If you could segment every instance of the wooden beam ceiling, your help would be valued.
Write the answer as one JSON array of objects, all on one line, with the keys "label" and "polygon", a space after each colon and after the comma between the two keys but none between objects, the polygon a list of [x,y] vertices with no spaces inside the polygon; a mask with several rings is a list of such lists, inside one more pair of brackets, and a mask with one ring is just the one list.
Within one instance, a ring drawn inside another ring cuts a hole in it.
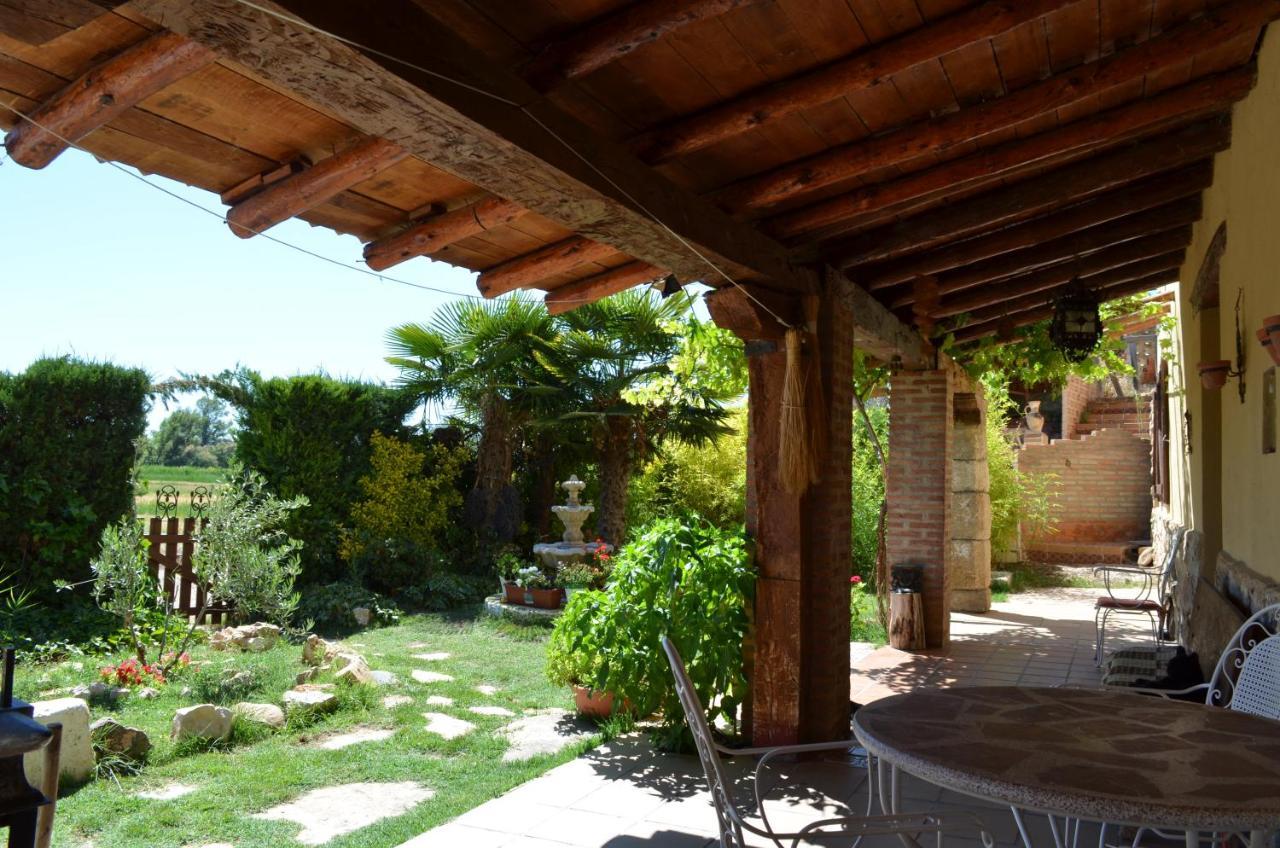
[{"label": "wooden beam ceiling", "polygon": [[106,60],[83,75],[32,111],[30,121],[20,121],[4,138],[9,157],[25,167],[38,169],[47,166],[71,144],[118,117],[152,94],[214,62],[216,55],[201,45],[174,33],[160,32]]},{"label": "wooden beam ceiling", "polygon": [[[1034,247],[1044,242],[1096,227],[1104,227],[1128,216],[1198,194],[1211,184],[1213,172],[1212,162],[1200,162],[1173,174],[1160,174],[1126,186],[1121,190],[1024,223],[938,249],[907,256],[897,260],[857,268],[852,271],[855,281],[873,291],[910,281],[916,276],[939,273],[1017,250]],[[1198,217],[1199,203],[1196,199],[1196,213]]]},{"label": "wooden beam ceiling", "polygon": [[1038,19],[1079,0],[997,0],[966,9],[817,68],[745,93],[699,113],[684,117],[641,135],[633,143],[646,161],[659,162],[692,152],[798,112],[887,81],[890,76],[1003,33],[1029,21]]},{"label": "wooden beam ceiling", "polygon": [[491,298],[523,288],[535,287],[547,279],[590,263],[617,257],[619,252],[610,245],[576,236],[511,259],[481,273],[477,282],[478,288],[485,297]]},{"label": "wooden beam ceiling", "polygon": [[495,227],[511,223],[527,214],[528,210],[516,203],[496,197],[488,197],[453,210],[429,215],[412,223],[400,232],[367,244],[363,253],[367,266],[376,271],[383,271],[416,256],[429,256],[452,244]]},{"label": "wooden beam ceiling", "polygon": [[714,193],[719,203],[732,211],[757,211],[816,189],[925,155],[953,148],[1098,95],[1161,70],[1185,64],[1189,58],[1253,31],[1280,15],[1280,0],[1234,0],[1142,43],[1100,60],[1063,72],[998,98],[848,145],[832,148],[800,161],[789,163],[762,175],[746,178]]},{"label": "wooden beam ceiling", "polygon": [[1146,177],[1210,157],[1230,145],[1230,127],[1227,119],[1215,119],[1168,133],[1153,141],[1095,157],[1013,185],[1008,188],[978,196],[883,227],[873,229],[829,248],[829,253],[841,267],[892,258],[970,236],[1033,217],[1038,214],[1121,187]]},{"label": "wooden beam ceiling", "polygon": [[654,281],[665,276],[666,272],[646,263],[632,262],[625,265],[557,287],[548,293],[544,301],[549,312],[554,315],[564,313],[584,304],[625,290],[639,284]]}]

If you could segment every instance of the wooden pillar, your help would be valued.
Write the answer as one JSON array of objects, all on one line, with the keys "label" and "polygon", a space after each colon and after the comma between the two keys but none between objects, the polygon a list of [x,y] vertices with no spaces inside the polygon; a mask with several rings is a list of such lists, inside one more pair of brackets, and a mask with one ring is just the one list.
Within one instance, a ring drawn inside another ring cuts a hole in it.
[{"label": "wooden pillar", "polygon": [[[827,447],[817,462],[823,476],[802,495],[787,492],[779,482],[778,463],[782,392],[786,366],[781,327],[770,315],[736,289],[722,290],[707,300],[715,322],[734,331],[747,342],[749,371],[749,415],[746,526],[754,545],[757,580],[752,648],[747,662],[751,686],[750,734],[754,745],[771,745],[847,738],[849,733],[849,632],[848,585],[850,570],[852,379],[852,322],[847,303],[835,281],[821,297],[818,322],[809,344],[821,360],[820,372],[810,375],[810,390],[820,388],[823,405],[810,416],[810,438]],[[797,321],[800,310],[794,301],[774,308],[789,321]]]},{"label": "wooden pillar", "polygon": [[928,648],[945,648],[949,642],[950,584],[950,522],[954,374],[950,366],[935,370],[898,372],[891,378],[889,452],[887,483],[887,554],[890,567],[901,564],[919,564],[924,566],[925,635]]}]

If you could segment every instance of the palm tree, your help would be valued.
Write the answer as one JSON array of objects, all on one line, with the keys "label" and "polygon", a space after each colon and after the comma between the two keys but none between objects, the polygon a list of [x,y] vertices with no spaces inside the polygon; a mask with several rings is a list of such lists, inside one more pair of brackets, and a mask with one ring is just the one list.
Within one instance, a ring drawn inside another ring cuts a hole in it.
[{"label": "palm tree", "polygon": [[635,469],[667,438],[698,445],[725,431],[722,399],[703,386],[678,385],[662,378],[669,375],[669,363],[681,347],[680,323],[691,319],[692,298],[682,294],[661,300],[648,290],[631,290],[566,313],[558,318],[559,334],[556,344],[538,359],[553,377],[558,397],[554,404],[566,409],[557,416],[559,422],[585,425],[599,457],[600,487],[597,533],[607,541],[618,545],[625,536],[628,486]]},{"label": "palm tree", "polygon": [[475,487],[468,499],[467,510],[476,526],[491,533],[499,541],[509,541],[518,529],[520,512],[517,491],[512,484],[513,443],[523,425],[543,412],[539,400],[549,394],[542,385],[541,362],[555,342],[556,325],[541,303],[517,296],[491,302],[464,300],[448,303],[437,312],[429,325],[407,324],[389,330],[388,342],[393,354],[385,360],[400,369],[402,383],[416,390],[426,403],[456,401],[464,417],[477,425],[480,432]]}]

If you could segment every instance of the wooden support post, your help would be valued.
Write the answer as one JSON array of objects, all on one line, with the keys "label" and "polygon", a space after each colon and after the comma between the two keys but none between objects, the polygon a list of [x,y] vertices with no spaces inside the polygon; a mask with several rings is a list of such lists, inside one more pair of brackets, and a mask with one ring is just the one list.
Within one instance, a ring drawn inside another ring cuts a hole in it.
[{"label": "wooden support post", "polygon": [[762,209],[801,194],[927,154],[948,150],[1098,95],[1162,69],[1183,65],[1197,54],[1254,31],[1280,14],[1280,0],[1235,0],[1143,42],[1086,65],[1075,67],[996,99],[862,141],[828,150],[762,175],[742,180],[716,193],[718,201],[727,209],[738,211]]},{"label": "wooden support post", "polygon": [[580,77],[620,59],[640,47],[657,40],[669,33],[702,20],[722,15],[753,0],[648,0],[632,3],[594,20],[557,42],[550,44],[530,63],[525,72],[525,78],[534,88],[545,92],[568,80]]},{"label": "wooden support post", "polygon": [[[1118,191],[1065,210],[983,236],[931,251],[912,254],[897,260],[854,269],[850,271],[858,282],[873,291],[910,281],[921,274],[936,274],[1018,250],[1032,248],[1049,241],[1077,233],[1111,227],[1119,231],[1134,224],[1130,216],[1181,202],[1194,204],[1194,222],[1200,215],[1199,193],[1212,183],[1212,162],[1201,162],[1173,174],[1162,174],[1125,187],[1123,191]],[[1130,238],[1139,233],[1130,232]]]},{"label": "wooden support post", "polygon": [[152,94],[214,62],[217,58],[212,51],[178,34],[161,31],[95,67],[31,112],[31,121],[21,121],[6,135],[5,144],[9,157],[19,164],[34,169],[44,168],[73,143],[122,114]]},{"label": "wooden support post", "polygon": [[414,222],[407,228],[393,235],[371,242],[365,246],[363,256],[369,268],[376,271],[383,271],[414,257],[433,254],[453,243],[495,227],[511,223],[526,214],[528,210],[518,204],[496,197],[489,197],[453,210],[430,216]]},{"label": "wooden support post", "polygon": [[664,276],[666,272],[646,263],[632,262],[619,267],[557,287],[548,293],[544,302],[550,314],[561,314],[577,307],[625,290],[639,284],[652,281]]},{"label": "wooden support post", "polygon": [[228,211],[227,220],[232,232],[242,238],[249,238],[279,223],[327,201],[340,193],[390,167],[410,155],[403,148],[382,138],[372,136],[310,167],[272,183],[262,190],[239,202]]},{"label": "wooden support post", "polygon": [[531,287],[557,274],[570,271],[585,264],[616,256],[618,251],[610,245],[579,236],[575,236],[504,262],[481,273],[477,281],[480,292],[488,299],[522,288]]}]

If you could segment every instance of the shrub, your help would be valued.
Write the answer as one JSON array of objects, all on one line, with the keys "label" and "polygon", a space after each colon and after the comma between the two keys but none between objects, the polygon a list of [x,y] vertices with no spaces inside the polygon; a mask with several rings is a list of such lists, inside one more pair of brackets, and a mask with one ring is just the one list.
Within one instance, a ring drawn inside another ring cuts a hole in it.
[{"label": "shrub", "polygon": [[189,684],[195,701],[219,704],[230,704],[245,700],[262,686],[258,670],[251,668],[243,669],[205,663],[193,672]]},{"label": "shrub", "polygon": [[1052,532],[1054,506],[1051,495],[1055,475],[1032,475],[1020,473],[1017,463],[1017,452],[1004,432],[1004,425],[1015,405],[1008,392],[1008,385],[997,373],[982,379],[987,406],[986,433],[989,479],[989,494],[992,514],[991,549],[993,553],[1011,550],[1016,547],[1020,526],[1032,533]]},{"label": "shrub", "polygon": [[725,423],[732,431],[701,445],[672,442],[664,443],[659,454],[632,479],[628,525],[638,527],[671,513],[692,513],[719,527],[731,528],[742,524],[745,508],[747,419],[745,407],[733,411]]},{"label": "shrub", "polygon": [[295,619],[306,624],[308,628],[320,633],[329,634],[350,632],[358,628],[353,611],[361,607],[369,609],[371,614],[370,623],[387,626],[395,624],[400,620],[401,610],[393,601],[359,585],[345,580],[320,586],[307,587],[302,592]]},{"label": "shrub", "polygon": [[682,653],[689,676],[708,710],[708,721],[723,720],[735,730],[747,685],[742,652],[748,629],[748,609],[755,585],[743,534],[722,530],[691,516],[658,520],[640,532],[637,539],[620,551],[610,581],[604,591],[576,593],[553,630],[548,671],[556,683],[572,679],[592,689],[612,692],[619,702],[631,701],[639,715],[661,712],[661,724],[656,733],[659,743],[669,747],[687,745],[689,737],[660,638],[668,634]]},{"label": "shrub", "polygon": [[147,659],[147,641],[137,621],[149,610],[161,604],[158,582],[152,574],[148,560],[149,541],[143,537],[143,523],[132,517],[127,517],[103,530],[99,555],[91,563],[93,574],[93,597],[101,609],[118,618],[124,631],[130,638],[133,651],[138,661],[145,664]]},{"label": "shrub", "polygon": [[133,509],[131,472],[135,462],[135,444],[144,432],[150,382],[144,371],[62,357],[37,360],[21,374],[0,373],[0,565],[13,569],[18,586],[35,590],[37,600],[51,600],[56,579],[79,582],[90,578],[89,565],[102,529]]},{"label": "shrub", "polygon": [[[853,424],[852,503],[851,547],[854,572],[864,580],[874,582],[878,540],[878,525],[880,508],[885,496],[883,473],[870,436],[860,415],[856,415]],[[881,446],[887,457],[889,416],[887,407],[868,402],[866,411]]]},{"label": "shrub", "polygon": [[309,504],[291,515],[285,527],[289,535],[303,543],[301,580],[305,583],[326,583],[347,572],[339,554],[340,528],[349,524],[351,505],[361,500],[360,479],[369,473],[373,433],[378,432],[397,437],[405,431],[403,422],[418,403],[412,391],[315,375],[268,379],[246,369],[199,381],[201,387],[237,408],[240,429],[236,436],[236,456],[244,465],[261,473],[272,491],[285,498],[305,496]]},{"label": "shrub", "polygon": [[397,596],[397,600],[410,608],[429,611],[440,611],[478,602],[482,600],[493,591],[493,578],[476,575],[461,575],[445,573],[438,573],[415,585],[403,589]]}]

